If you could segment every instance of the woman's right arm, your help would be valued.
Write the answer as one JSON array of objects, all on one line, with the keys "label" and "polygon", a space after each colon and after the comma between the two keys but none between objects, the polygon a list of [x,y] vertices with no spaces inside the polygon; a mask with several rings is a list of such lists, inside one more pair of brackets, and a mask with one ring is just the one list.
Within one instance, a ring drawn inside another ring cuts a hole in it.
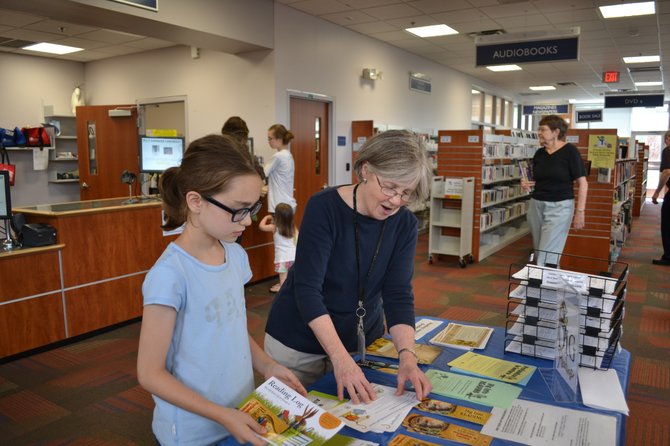
[{"label": "woman's right arm", "polygon": [[138,379],[143,388],[162,399],[185,410],[213,420],[223,425],[239,443],[250,443],[257,446],[261,446],[266,443],[253,433],[265,434],[265,429],[257,423],[249,415],[234,408],[229,408],[217,405],[185,385],[174,377],[165,367],[166,360],[174,330],[177,313],[175,309],[167,306],[153,304],[144,306],[139,345],[137,367]]}]

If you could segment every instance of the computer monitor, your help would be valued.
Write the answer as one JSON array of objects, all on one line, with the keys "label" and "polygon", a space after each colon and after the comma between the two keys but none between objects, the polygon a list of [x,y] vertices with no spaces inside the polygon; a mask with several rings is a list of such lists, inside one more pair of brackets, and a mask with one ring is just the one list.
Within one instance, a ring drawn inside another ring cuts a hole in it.
[{"label": "computer monitor", "polygon": [[180,165],[185,149],[185,142],[183,137],[154,137],[141,135],[140,138],[139,151],[140,149],[140,172],[147,173],[161,173],[171,167]]},{"label": "computer monitor", "polygon": [[9,176],[9,171],[0,170],[0,220],[9,219],[11,218],[11,198]]}]

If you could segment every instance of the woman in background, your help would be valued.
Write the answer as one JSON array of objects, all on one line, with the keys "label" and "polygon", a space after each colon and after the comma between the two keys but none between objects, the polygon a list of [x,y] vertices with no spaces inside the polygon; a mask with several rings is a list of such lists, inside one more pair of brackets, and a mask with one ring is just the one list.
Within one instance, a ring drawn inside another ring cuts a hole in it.
[{"label": "woman in background", "polygon": [[[540,120],[538,131],[542,147],[535,153],[532,163],[534,181],[521,180],[521,186],[528,191],[532,190],[527,217],[532,235],[536,265],[548,263],[558,266],[560,255],[563,251],[572,222],[574,229],[582,229],[585,224],[585,210],[588,188],[584,165],[578,150],[574,145],[565,142],[565,136],[568,126],[562,118],[556,115],[547,115]],[[576,208],[572,183],[577,183],[578,188]]]},{"label": "woman in background", "polygon": [[275,124],[270,127],[268,131],[268,143],[271,148],[277,152],[273,154],[271,161],[265,167],[265,174],[267,178],[268,186],[268,211],[274,214],[275,206],[280,203],[287,203],[295,212],[297,204],[294,195],[294,179],[295,169],[294,160],[288,147],[288,145],[294,137],[293,133],[288,130],[281,124]]}]

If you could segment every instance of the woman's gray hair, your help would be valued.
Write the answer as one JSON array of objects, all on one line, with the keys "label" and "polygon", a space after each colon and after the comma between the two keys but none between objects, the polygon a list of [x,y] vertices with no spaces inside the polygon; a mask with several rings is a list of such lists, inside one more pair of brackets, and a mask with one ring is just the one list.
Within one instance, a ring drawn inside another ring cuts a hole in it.
[{"label": "woman's gray hair", "polygon": [[428,198],[430,191],[430,182],[432,175],[432,166],[427,154],[426,146],[419,136],[407,130],[390,130],[378,134],[367,140],[357,153],[354,165],[354,169],[359,181],[363,181],[362,168],[366,162],[370,172],[381,176],[386,179],[400,183],[416,184],[414,195],[417,200],[422,201]]}]

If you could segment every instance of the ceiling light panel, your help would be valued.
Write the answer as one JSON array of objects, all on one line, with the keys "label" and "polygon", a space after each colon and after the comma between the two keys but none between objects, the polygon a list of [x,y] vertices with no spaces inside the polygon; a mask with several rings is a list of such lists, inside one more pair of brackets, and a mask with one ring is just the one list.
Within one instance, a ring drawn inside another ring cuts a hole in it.
[{"label": "ceiling light panel", "polygon": [[81,51],[84,49],[75,47],[50,43],[43,43],[39,43],[23,47],[22,49],[26,50],[60,55],[73,53],[76,52]]},{"label": "ceiling light panel", "polygon": [[529,89],[535,91],[547,91],[556,90],[556,87],[548,85],[544,85],[546,86],[530,86]]},{"label": "ceiling light panel", "polygon": [[650,56],[639,56],[623,57],[624,62],[627,63],[641,63],[660,62],[660,56],[656,55],[652,55]]},{"label": "ceiling light panel", "polygon": [[495,72],[514,71],[522,70],[521,66],[515,65],[497,65],[495,66],[487,66],[486,68],[491,71]]},{"label": "ceiling light panel", "polygon": [[654,0],[649,2],[643,2],[600,6],[599,8],[602,15],[605,19],[646,15],[655,14],[655,4]]},{"label": "ceiling light panel", "polygon": [[410,28],[406,28],[406,32],[407,31],[418,36],[423,38],[449,35],[458,34],[458,32],[452,28],[444,24],[439,25],[433,25],[418,27]]}]

